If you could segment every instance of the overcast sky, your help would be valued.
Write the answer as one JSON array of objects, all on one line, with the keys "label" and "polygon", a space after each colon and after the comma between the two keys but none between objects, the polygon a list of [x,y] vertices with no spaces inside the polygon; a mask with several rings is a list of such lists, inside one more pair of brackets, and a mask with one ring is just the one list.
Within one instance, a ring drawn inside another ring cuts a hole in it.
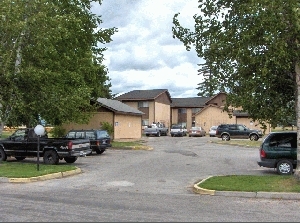
[{"label": "overcast sky", "polygon": [[108,49],[104,53],[105,60],[104,63],[108,68],[112,86],[112,93],[119,95],[134,90],[167,89],[173,98],[197,97],[198,90],[196,89],[201,81],[201,77],[197,71],[199,68],[198,64],[203,62],[196,54],[195,50],[187,51],[181,41],[172,38],[172,20],[175,13],[180,12],[179,21],[186,27],[193,28],[194,23],[192,16],[197,13],[198,0],[103,0],[102,5],[94,8],[93,12],[102,16],[103,23],[101,25],[102,28],[110,28],[114,27],[118,28],[118,32],[112,36],[113,41],[105,45]]}]

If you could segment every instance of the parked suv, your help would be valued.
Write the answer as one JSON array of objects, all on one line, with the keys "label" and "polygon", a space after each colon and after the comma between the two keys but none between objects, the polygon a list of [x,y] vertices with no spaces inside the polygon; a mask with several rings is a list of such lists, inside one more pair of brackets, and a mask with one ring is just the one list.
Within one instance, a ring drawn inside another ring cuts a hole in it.
[{"label": "parked suv", "polygon": [[248,139],[248,138],[252,141],[256,141],[263,136],[262,131],[260,130],[254,130],[250,129],[244,125],[240,124],[223,124],[219,125],[216,131],[216,137],[221,138],[226,141],[230,140],[231,138],[234,139]]},{"label": "parked suv", "polygon": [[107,147],[111,147],[111,138],[107,131],[105,130],[100,130],[90,129],[86,130],[83,129],[79,130],[71,130],[67,133],[66,138],[86,138],[90,139],[90,146],[92,150],[91,154],[94,150],[97,154],[102,154],[106,149]]},{"label": "parked suv", "polygon": [[276,168],[278,174],[283,175],[289,175],[293,173],[293,169],[297,168],[296,167],[297,161],[297,132],[291,131],[285,131],[281,132],[271,132],[263,141],[259,149],[260,161],[256,161],[260,167]]}]

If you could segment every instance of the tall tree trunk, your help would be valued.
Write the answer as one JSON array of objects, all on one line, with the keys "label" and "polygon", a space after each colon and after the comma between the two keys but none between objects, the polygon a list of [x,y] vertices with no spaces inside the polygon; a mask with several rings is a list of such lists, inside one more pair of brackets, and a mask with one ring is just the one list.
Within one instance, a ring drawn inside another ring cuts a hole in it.
[{"label": "tall tree trunk", "polygon": [[299,181],[300,179],[300,142],[299,138],[300,134],[300,67],[299,63],[296,63],[295,69],[296,75],[296,82],[297,86],[296,95],[296,110],[297,128],[297,167],[295,171],[294,175]]},{"label": "tall tree trunk", "polygon": [[1,122],[0,120],[0,138],[2,138],[2,135],[4,127],[4,122]]}]

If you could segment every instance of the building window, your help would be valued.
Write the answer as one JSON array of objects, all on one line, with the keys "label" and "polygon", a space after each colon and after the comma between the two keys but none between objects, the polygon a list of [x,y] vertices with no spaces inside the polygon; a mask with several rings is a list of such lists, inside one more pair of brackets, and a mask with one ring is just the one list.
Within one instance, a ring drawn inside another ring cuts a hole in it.
[{"label": "building window", "polygon": [[187,128],[187,123],[185,122],[179,122],[178,125],[180,125],[184,128]]},{"label": "building window", "polygon": [[179,108],[178,111],[179,114],[185,114],[186,112],[186,108]]},{"label": "building window", "polygon": [[140,101],[142,102],[138,102],[138,108],[149,107],[149,105],[148,101]]},{"label": "building window", "polygon": [[142,122],[142,126],[148,126],[149,124],[149,120],[147,119],[143,119]]}]

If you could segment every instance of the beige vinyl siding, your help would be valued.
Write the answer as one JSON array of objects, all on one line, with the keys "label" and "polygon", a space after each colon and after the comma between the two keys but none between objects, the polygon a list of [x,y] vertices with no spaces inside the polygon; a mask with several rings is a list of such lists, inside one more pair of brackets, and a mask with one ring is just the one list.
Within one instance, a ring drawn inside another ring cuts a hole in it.
[{"label": "beige vinyl siding", "polygon": [[122,115],[118,114],[115,116],[114,129],[115,133],[114,134],[115,139],[127,139],[140,138],[142,137],[141,120],[141,116]]},{"label": "beige vinyl siding", "polygon": [[164,123],[166,127],[170,127],[170,105],[165,104],[161,103],[155,102],[155,118],[154,122],[157,122]]},{"label": "beige vinyl siding", "polygon": [[108,122],[112,124],[113,122],[113,112],[95,112],[97,113],[93,113],[89,123],[85,124],[69,123],[71,124],[64,124],[63,127],[64,128],[68,131],[72,129],[101,129],[101,123],[104,122]]}]

